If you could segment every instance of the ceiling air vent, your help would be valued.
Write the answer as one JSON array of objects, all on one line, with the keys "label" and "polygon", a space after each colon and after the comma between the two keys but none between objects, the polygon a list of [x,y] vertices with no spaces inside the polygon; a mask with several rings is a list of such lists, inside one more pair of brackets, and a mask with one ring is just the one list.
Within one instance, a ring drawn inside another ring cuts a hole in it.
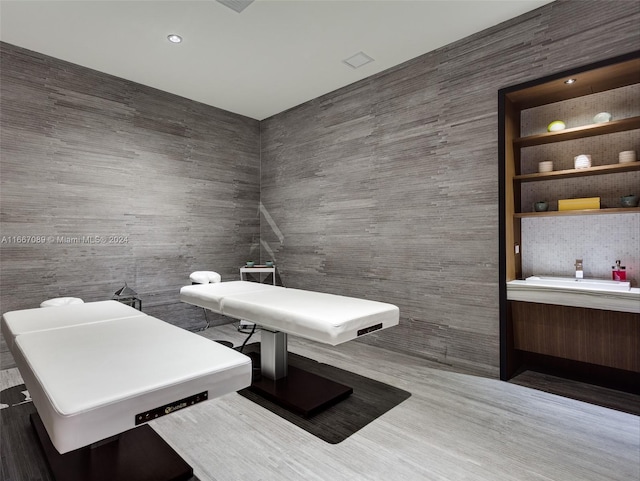
[{"label": "ceiling air vent", "polygon": [[344,63],[355,69],[356,69],[375,60],[362,52],[358,52],[350,58],[343,60]]},{"label": "ceiling air vent", "polygon": [[256,0],[217,0],[218,2],[239,13],[240,13],[251,4]]}]

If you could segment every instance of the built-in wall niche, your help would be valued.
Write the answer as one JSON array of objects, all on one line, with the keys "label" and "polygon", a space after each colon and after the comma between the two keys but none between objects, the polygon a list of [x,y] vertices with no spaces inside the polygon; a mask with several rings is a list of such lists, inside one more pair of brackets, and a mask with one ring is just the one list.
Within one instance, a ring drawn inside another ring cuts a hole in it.
[{"label": "built-in wall niche", "polygon": [[[507,283],[533,275],[573,277],[575,259],[582,259],[585,277],[610,279],[612,266],[619,258],[627,268],[628,278],[636,288],[640,280],[640,257],[637,247],[640,242],[640,207],[625,207],[619,198],[631,194],[640,195],[640,161],[619,163],[619,152],[632,150],[640,154],[640,51],[624,56],[504,89],[499,92],[500,214],[501,241],[500,312],[501,379],[507,380],[523,369],[539,370],[598,383],[612,381],[619,390],[638,385],[639,373],[636,364],[603,362],[619,354],[625,359],[636,359],[640,343],[640,315],[613,304],[589,308],[563,303],[561,294],[542,293],[537,296],[507,298]],[[558,200],[599,196],[600,208],[558,211]],[[575,169],[574,158],[582,154],[591,155],[591,167]],[[565,130],[548,132],[546,127],[555,119],[565,122]],[[548,201],[549,211],[536,212],[533,204],[539,201]],[[553,171],[538,171],[538,162],[553,161]],[[603,111],[612,115],[610,120],[601,123],[595,116]],[[597,351],[603,357],[575,355]],[[608,332],[607,342],[600,342],[600,333]],[[626,331],[617,328],[625,323],[631,327]],[[571,84],[564,83],[569,77],[576,80]],[[535,343],[520,342],[535,337]]]},{"label": "built-in wall niche", "polygon": [[[633,150],[640,153],[640,61],[635,53],[574,72],[567,72],[500,91],[500,115],[501,197],[504,217],[503,228],[503,252],[505,281],[523,278],[522,258],[524,243],[521,222],[522,218],[589,215],[591,224],[601,222],[600,214],[640,215],[640,208],[624,208],[620,197],[632,194],[640,194],[640,161],[621,164],[618,158],[619,152]],[[558,200],[599,196],[601,208],[570,211],[558,211]],[[574,170],[574,158],[581,154],[591,155],[591,168]],[[566,126],[565,131],[547,132],[549,122],[562,120]],[[538,172],[538,162],[553,161],[553,172]],[[547,227],[539,226],[553,237],[561,239],[565,233],[551,232],[558,223],[549,223]],[[534,203],[545,200],[550,206],[546,212],[535,212]],[[601,112],[611,113],[611,121],[598,123],[594,117]],[[588,229],[582,233],[583,241],[589,244],[589,233],[595,229]],[[568,77],[576,80],[571,85],[564,83]],[[548,264],[543,257],[540,264]]]}]

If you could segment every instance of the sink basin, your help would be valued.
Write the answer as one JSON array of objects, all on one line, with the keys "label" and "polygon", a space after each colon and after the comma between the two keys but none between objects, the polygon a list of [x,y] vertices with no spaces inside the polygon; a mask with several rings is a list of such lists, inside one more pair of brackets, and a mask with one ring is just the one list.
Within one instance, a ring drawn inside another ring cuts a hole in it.
[{"label": "sink basin", "polygon": [[630,282],[596,279],[579,279],[564,277],[532,276],[525,279],[526,284],[531,285],[567,288],[583,290],[614,291],[630,291]]}]

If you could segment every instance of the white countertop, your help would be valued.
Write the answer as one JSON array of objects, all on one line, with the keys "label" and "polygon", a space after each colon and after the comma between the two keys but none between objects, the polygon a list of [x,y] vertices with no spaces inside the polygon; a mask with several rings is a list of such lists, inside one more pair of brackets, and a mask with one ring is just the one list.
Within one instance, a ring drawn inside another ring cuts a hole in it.
[{"label": "white countertop", "polygon": [[523,280],[514,280],[507,282],[507,299],[509,300],[579,307],[635,313],[640,313],[640,288],[632,288],[628,291],[613,291],[583,290],[572,288],[549,286],[532,285]]}]

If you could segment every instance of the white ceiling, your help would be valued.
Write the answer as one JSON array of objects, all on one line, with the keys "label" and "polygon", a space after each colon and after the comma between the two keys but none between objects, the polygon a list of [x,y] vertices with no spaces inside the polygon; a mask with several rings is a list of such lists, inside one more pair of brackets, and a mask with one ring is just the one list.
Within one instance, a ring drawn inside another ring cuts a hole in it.
[{"label": "white ceiling", "polygon": [[[257,0],[240,14],[213,0],[71,1],[0,0],[0,40],[163,90],[197,101],[260,120],[502,22],[550,2],[545,0]],[[361,51],[376,60],[356,70],[341,61]],[[177,33],[185,39],[181,44],[171,44],[166,38],[169,33]]]}]

